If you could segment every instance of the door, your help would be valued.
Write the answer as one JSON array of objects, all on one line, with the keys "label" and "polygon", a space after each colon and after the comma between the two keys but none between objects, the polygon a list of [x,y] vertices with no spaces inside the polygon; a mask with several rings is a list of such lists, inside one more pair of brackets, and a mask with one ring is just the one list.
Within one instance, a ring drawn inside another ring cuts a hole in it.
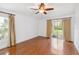
[{"label": "door", "polygon": [[63,21],[61,20],[53,20],[53,32],[52,30],[53,34],[52,32],[53,38],[59,39],[63,39]]},{"label": "door", "polygon": [[9,42],[9,38],[8,29],[9,29],[8,22],[8,18],[6,17],[0,17],[0,49],[2,49],[8,47]]},{"label": "door", "polygon": [[64,38],[62,37],[64,37],[64,33],[62,32],[64,32],[63,27],[63,23],[62,19],[58,19],[56,20],[52,20],[52,25],[53,23],[52,30],[52,41],[51,39],[52,43],[53,51],[52,49],[53,53],[58,54],[62,52],[63,53],[62,51],[63,49]]}]

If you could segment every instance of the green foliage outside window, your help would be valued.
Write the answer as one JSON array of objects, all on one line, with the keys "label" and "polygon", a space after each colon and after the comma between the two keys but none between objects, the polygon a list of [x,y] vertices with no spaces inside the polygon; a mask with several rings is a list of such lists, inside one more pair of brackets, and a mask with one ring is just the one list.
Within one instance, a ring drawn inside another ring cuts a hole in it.
[{"label": "green foliage outside window", "polygon": [[2,39],[6,36],[8,35],[8,22],[6,18],[1,18],[0,16],[0,39]]},{"label": "green foliage outside window", "polygon": [[62,36],[63,34],[63,26],[62,21],[58,21],[54,23],[58,24],[54,26],[53,35],[55,37]]}]

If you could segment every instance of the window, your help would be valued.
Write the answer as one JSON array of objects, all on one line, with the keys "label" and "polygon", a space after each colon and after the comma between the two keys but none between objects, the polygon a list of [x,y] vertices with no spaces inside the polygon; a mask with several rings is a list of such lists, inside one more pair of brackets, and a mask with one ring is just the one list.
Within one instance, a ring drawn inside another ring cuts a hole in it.
[{"label": "window", "polygon": [[53,23],[53,36],[54,38],[58,38],[61,39],[63,35],[63,24],[62,20],[54,20]]},{"label": "window", "polygon": [[0,40],[7,39],[8,39],[8,22],[7,19],[9,18],[4,17],[0,17]]}]

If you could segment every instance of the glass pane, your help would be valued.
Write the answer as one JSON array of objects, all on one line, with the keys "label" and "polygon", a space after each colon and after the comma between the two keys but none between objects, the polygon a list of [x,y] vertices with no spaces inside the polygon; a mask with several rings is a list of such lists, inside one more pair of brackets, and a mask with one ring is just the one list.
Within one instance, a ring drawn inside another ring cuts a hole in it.
[{"label": "glass pane", "polygon": [[8,43],[8,37],[9,39],[8,34],[8,18],[4,17],[0,17],[0,49],[3,48],[5,48]]},{"label": "glass pane", "polygon": [[63,29],[62,20],[55,20],[53,23],[53,27],[54,25],[53,29],[53,33],[52,33],[54,38],[57,38],[62,39],[63,33]]},{"label": "glass pane", "polygon": [[63,47],[63,41],[64,43],[63,36],[64,36],[63,33],[63,24],[62,20],[53,20],[52,22],[53,26],[52,30],[53,28],[52,33],[52,38],[51,43],[52,41],[52,52],[56,54],[59,54],[60,52],[63,53],[62,51]]}]

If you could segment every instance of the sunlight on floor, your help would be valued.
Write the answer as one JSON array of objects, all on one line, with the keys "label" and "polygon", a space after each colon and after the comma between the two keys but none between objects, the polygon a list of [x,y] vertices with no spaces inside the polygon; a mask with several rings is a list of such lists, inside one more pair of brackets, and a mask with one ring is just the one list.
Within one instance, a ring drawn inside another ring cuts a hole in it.
[{"label": "sunlight on floor", "polygon": [[59,54],[63,54],[64,41],[64,40],[53,38],[51,38],[51,46],[52,48],[51,49],[52,53]]}]

